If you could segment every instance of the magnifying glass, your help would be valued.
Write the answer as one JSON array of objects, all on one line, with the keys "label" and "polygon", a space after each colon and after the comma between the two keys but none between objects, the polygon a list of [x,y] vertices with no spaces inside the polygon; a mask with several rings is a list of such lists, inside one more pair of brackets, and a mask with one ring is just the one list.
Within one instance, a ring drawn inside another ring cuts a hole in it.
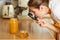
[{"label": "magnifying glass", "polygon": [[30,16],[33,20],[37,20],[37,17],[33,14],[30,12],[28,14],[29,18]]}]

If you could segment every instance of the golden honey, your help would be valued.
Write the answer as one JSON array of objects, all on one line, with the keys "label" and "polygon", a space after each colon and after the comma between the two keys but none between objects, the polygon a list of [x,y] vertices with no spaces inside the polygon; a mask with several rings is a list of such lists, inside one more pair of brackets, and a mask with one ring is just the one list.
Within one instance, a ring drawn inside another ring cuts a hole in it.
[{"label": "golden honey", "polygon": [[60,28],[60,24],[58,23],[54,23],[54,27],[55,26],[58,28]]},{"label": "golden honey", "polygon": [[20,38],[28,38],[29,35],[28,32],[22,31],[20,31],[20,35],[19,33]]},{"label": "golden honey", "polygon": [[16,18],[12,18],[11,20],[10,18],[10,33],[12,34],[16,34],[18,31],[18,20]]}]

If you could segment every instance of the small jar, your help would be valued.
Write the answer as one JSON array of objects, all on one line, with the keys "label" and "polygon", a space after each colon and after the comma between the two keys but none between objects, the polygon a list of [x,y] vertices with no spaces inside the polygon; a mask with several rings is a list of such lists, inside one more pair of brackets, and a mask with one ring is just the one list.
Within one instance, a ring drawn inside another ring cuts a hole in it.
[{"label": "small jar", "polygon": [[18,20],[15,18],[11,18],[10,21],[10,33],[12,34],[16,34],[18,31]]}]

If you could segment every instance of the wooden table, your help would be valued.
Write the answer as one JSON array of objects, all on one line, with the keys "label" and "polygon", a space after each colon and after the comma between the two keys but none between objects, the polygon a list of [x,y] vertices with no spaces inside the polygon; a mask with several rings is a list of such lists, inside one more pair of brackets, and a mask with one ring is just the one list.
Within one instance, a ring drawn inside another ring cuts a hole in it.
[{"label": "wooden table", "polygon": [[[20,40],[20,39],[20,38],[16,36],[9,33],[9,19],[4,19],[0,18],[0,40]],[[49,33],[48,31],[44,32],[44,29],[39,31],[41,31],[41,32],[37,34],[34,33],[30,35],[30,38],[26,39],[21,39],[22,40],[55,40],[54,36]],[[35,28],[35,27],[34,26],[34,28]],[[37,27],[36,28],[37,30]]]}]

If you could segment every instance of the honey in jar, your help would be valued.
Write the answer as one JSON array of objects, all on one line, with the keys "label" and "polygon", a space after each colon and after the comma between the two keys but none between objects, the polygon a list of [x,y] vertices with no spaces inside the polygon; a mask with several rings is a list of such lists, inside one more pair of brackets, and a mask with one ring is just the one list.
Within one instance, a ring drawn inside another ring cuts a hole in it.
[{"label": "honey in jar", "polygon": [[28,38],[29,35],[28,32],[24,31],[20,31],[20,35],[19,33],[20,38]]},{"label": "honey in jar", "polygon": [[10,33],[12,34],[16,34],[18,31],[18,20],[15,18],[11,18],[10,21],[10,26],[9,24],[10,28]]}]

